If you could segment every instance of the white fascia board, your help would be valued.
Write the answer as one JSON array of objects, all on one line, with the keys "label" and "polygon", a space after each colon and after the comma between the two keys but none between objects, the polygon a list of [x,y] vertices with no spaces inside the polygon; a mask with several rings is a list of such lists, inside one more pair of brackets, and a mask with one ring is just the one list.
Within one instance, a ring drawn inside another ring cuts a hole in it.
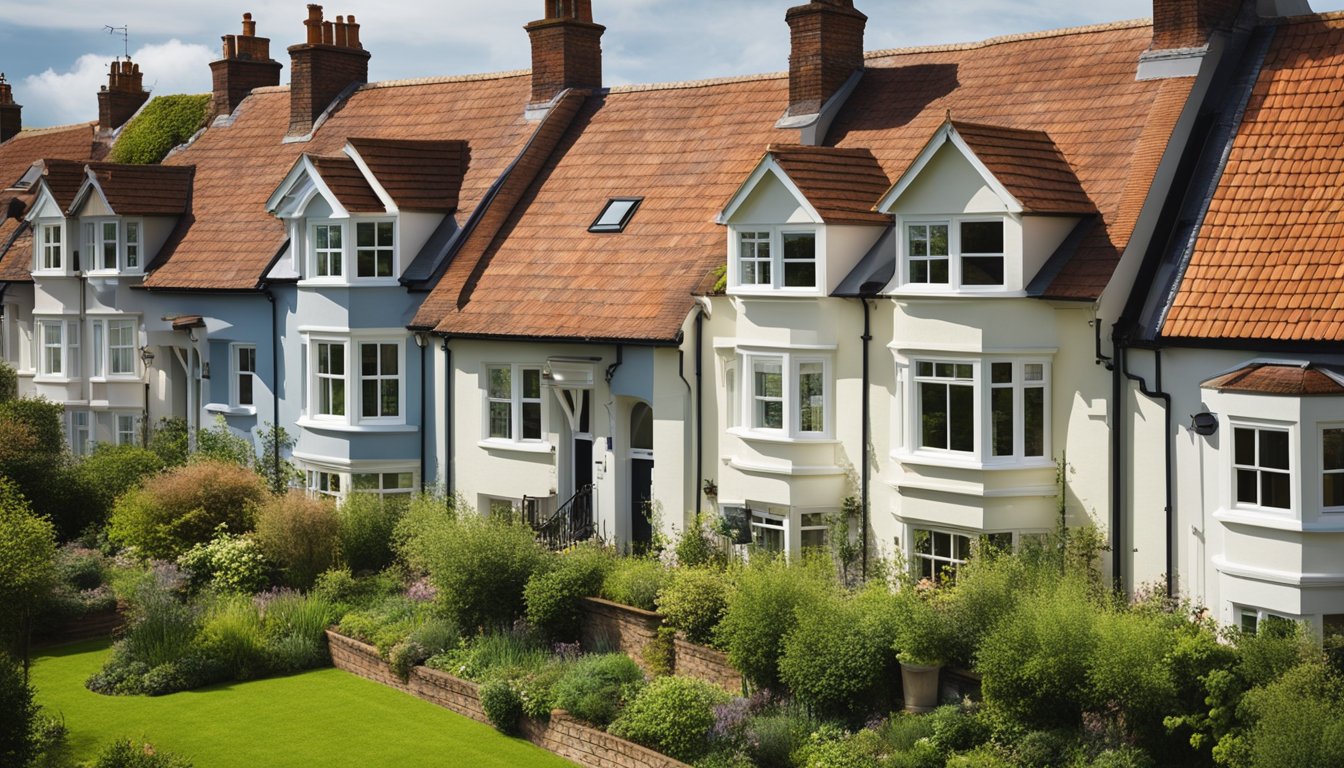
[{"label": "white fascia board", "polygon": [[353,145],[347,141],[343,151],[353,160],[363,176],[383,204],[388,214],[396,214],[400,211],[391,196],[381,184]]},{"label": "white fascia board", "polygon": [[[332,208],[332,219],[350,218],[350,214],[341,204],[317,171],[306,153],[298,159],[285,178],[268,199],[267,212],[278,215],[278,208],[280,203],[298,181],[306,174],[317,190]],[[311,199],[310,195],[299,206],[295,214],[301,217]]]},{"label": "white fascia board", "polygon": [[108,201],[97,180],[96,175],[92,169],[86,166],[85,171],[86,178],[79,189],[67,213],[67,217],[75,217],[77,211],[81,208],[91,189],[96,191],[105,207],[115,214],[115,211]]},{"label": "white fascia board", "polygon": [[728,205],[716,219],[716,224],[727,225],[736,213],[767,174],[773,174],[798,202],[813,223],[819,225],[825,222],[806,197],[771,154],[767,153],[758,166],[733,196]]},{"label": "white fascia board", "polygon": [[24,220],[31,225],[38,217],[38,211],[47,203],[59,210],[60,208],[46,183],[45,178],[38,181],[40,185],[36,196],[33,203],[25,213]]},{"label": "white fascia board", "polygon": [[944,123],[906,171],[879,202],[876,207],[879,212],[891,214],[897,201],[914,182],[945,143],[949,142],[958,149],[1004,205],[1008,212],[1021,215],[1025,211],[1024,207],[1002,184],[975,154],[956,131],[954,126],[950,120]]}]

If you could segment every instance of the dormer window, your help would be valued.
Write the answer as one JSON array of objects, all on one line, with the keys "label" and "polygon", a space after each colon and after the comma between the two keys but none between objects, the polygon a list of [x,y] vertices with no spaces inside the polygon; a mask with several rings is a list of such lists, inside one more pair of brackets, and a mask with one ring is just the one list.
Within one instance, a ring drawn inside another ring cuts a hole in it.
[{"label": "dormer window", "polygon": [[393,223],[389,221],[379,222],[360,222],[356,224],[357,243],[356,248],[357,276],[364,278],[389,278],[394,276],[394,230]]},{"label": "dormer window", "polygon": [[63,226],[59,224],[41,224],[39,228],[39,270],[60,270],[64,269],[63,250]]},{"label": "dormer window", "polygon": [[908,221],[905,225],[905,272],[907,285],[945,286],[949,289],[1003,287],[1005,274],[1004,223],[1002,218],[977,218],[937,221]]},{"label": "dormer window", "polygon": [[141,247],[141,223],[134,220],[105,220],[83,221],[83,247],[88,253],[88,259],[84,262],[89,272],[100,272],[140,271],[141,267],[140,251]]},{"label": "dormer window", "polygon": [[790,227],[754,227],[738,233],[737,284],[744,288],[775,289],[798,289],[813,290],[818,287],[817,234],[815,230],[806,230]]},{"label": "dormer window", "polygon": [[[396,254],[396,226],[392,220],[369,221],[365,220],[347,224],[336,222],[313,223],[309,226],[310,258],[309,274],[312,278],[333,281],[348,280],[352,283],[362,280],[384,280],[395,279],[397,275]],[[353,229],[355,244],[351,247],[346,228]],[[348,265],[354,263],[354,273],[349,272]]]},{"label": "dormer window", "polygon": [[315,224],[313,228],[314,276],[319,277],[341,277],[343,273],[343,265],[342,226],[338,224]]}]

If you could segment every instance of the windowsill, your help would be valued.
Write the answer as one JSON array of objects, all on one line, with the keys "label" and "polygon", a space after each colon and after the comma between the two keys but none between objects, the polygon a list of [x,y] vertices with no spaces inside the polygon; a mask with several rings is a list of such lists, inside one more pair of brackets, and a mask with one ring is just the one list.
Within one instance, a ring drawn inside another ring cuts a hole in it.
[{"label": "windowsill", "polygon": [[965,288],[953,288],[949,286],[941,286],[926,288],[913,287],[909,285],[904,285],[885,294],[897,298],[956,298],[960,297],[987,298],[1023,298],[1028,295],[1024,290],[1009,290],[1003,287]]},{"label": "windowsill", "polygon": [[299,427],[310,430],[355,433],[413,433],[419,431],[419,427],[415,425],[404,424],[360,423],[350,423],[342,421],[315,419],[308,417],[303,417],[296,422]]},{"label": "windowsill", "polygon": [[102,279],[128,277],[139,277],[143,276],[143,272],[138,270],[87,270],[83,272],[85,278]]},{"label": "windowsill", "polygon": [[398,278],[393,277],[389,278],[365,278],[343,279],[309,278],[300,280],[296,283],[299,288],[354,288],[377,287],[399,287],[401,284]]},{"label": "windowsill", "polygon": [[21,378],[26,378],[31,379],[36,377],[36,372],[33,370],[21,370],[16,372],[16,375]]},{"label": "windowsill", "polygon": [[808,436],[791,436],[781,432],[764,431],[741,427],[732,427],[727,430],[728,433],[746,441],[791,444],[809,444],[818,445],[839,444],[839,440],[823,436],[812,437]]},{"label": "windowsill", "polygon": [[478,447],[488,450],[535,454],[552,454],[555,447],[548,441],[517,441],[497,439],[486,439],[478,442]]},{"label": "windowsill", "polygon": [[32,270],[31,275],[34,277],[75,277],[78,275],[71,271],[63,270]]},{"label": "windowsill", "polygon": [[[1213,514],[1214,519],[1226,523],[1239,524],[1288,531],[1300,531],[1309,530],[1293,510],[1272,511],[1267,509],[1247,509],[1235,508],[1229,509],[1220,507]],[[1316,528],[1316,530],[1330,530],[1332,527],[1344,532],[1344,520],[1325,528]]]},{"label": "windowsill", "polygon": [[825,292],[821,289],[816,287],[796,288],[744,287],[731,287],[727,289],[727,295],[748,298],[813,298],[825,296]]},{"label": "windowsill", "polygon": [[892,459],[905,464],[958,468],[982,471],[1006,471],[1048,469],[1056,469],[1056,463],[1051,459],[1042,457],[1008,462],[985,462],[973,457],[963,458],[921,452],[891,451],[890,455]]},{"label": "windowsill", "polygon": [[113,374],[111,375],[90,377],[89,381],[92,383],[102,384],[111,383],[141,383],[141,378],[135,374]]},{"label": "windowsill", "polygon": [[735,456],[730,456],[724,460],[727,465],[740,471],[758,474],[767,474],[797,477],[814,476],[827,476],[842,475],[847,472],[844,468],[832,465],[804,465],[755,462],[741,459]]},{"label": "windowsill", "polygon": [[39,384],[67,384],[81,381],[83,379],[43,375],[38,375],[34,377],[34,383]]},{"label": "windowsill", "polygon": [[207,412],[216,413],[228,416],[255,416],[257,412],[255,406],[234,406],[226,404],[216,403],[205,404],[204,408]]}]

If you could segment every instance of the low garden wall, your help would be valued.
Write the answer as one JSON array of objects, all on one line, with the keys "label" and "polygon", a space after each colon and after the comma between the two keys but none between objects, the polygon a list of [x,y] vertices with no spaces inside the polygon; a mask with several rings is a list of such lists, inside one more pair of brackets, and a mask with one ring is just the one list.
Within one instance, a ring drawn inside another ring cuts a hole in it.
[{"label": "low garden wall", "polygon": [[741,675],[729,662],[726,654],[711,648],[690,642],[679,633],[674,642],[674,669],[676,674],[699,679],[717,685],[734,694],[740,693],[744,687]]},{"label": "low garden wall", "polygon": [[[545,749],[588,768],[690,768],[683,763],[580,722],[561,710],[555,710],[547,723],[524,719],[521,729],[522,737]],[[327,635],[334,667],[403,691],[477,721],[489,723],[480,703],[477,684],[425,667],[415,667],[408,681],[403,683],[377,653],[378,649],[328,630]]]},{"label": "low garden wall", "polygon": [[45,646],[63,644],[88,640],[110,638],[125,622],[124,617],[117,609],[91,614],[77,618],[43,631],[37,639],[37,644]]},{"label": "low garden wall", "polygon": [[[581,642],[585,649],[619,651],[628,655],[647,672],[649,664],[646,647],[658,641],[658,632],[664,620],[660,614],[598,598],[584,598],[582,606],[583,613]],[[742,689],[742,677],[728,662],[726,655],[719,651],[693,643],[678,634],[673,642],[673,668],[676,674],[703,680],[722,687],[731,693],[740,693]]]}]

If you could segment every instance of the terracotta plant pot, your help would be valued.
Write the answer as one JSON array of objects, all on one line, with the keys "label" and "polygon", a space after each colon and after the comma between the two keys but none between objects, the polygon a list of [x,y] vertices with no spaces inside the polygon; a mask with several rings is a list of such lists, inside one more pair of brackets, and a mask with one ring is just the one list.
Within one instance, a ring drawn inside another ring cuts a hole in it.
[{"label": "terracotta plant pot", "polygon": [[938,705],[939,697],[939,685],[941,665],[924,665],[901,662],[902,681],[904,694],[904,711],[912,713],[925,713],[933,711]]}]

